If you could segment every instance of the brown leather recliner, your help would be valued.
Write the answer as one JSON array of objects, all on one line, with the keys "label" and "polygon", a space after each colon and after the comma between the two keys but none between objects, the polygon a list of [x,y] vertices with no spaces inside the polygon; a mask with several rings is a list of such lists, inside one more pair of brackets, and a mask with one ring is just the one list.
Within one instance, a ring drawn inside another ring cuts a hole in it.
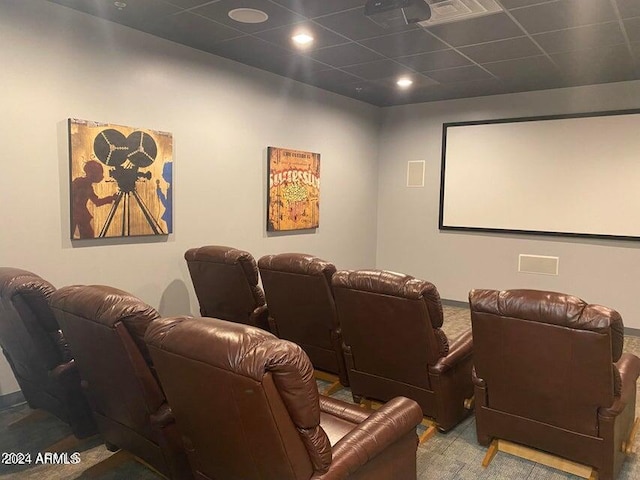
[{"label": "brown leather recliner", "polygon": [[588,305],[577,297],[558,293],[532,290],[472,290],[469,295],[474,339],[474,373],[477,435],[480,444],[487,445],[493,438],[513,441],[597,468],[599,480],[615,479],[625,458],[621,445],[627,438],[634,422],[637,378],[640,372],[640,359],[633,355],[622,353],[624,337],[622,319],[616,311],[599,305]]},{"label": "brown leather recliner", "polygon": [[269,309],[269,319],[272,331],[280,338],[291,341],[301,346],[312,362],[314,368],[338,375],[341,385],[349,386],[342,347],[342,335],[337,316],[330,279],[337,270],[333,264],[309,255],[293,253],[282,254],[263,256],[258,262],[261,277]]},{"label": "brown leather recliner", "polygon": [[172,479],[192,479],[188,461],[172,413],[154,373],[148,350],[143,340],[146,328],[160,316],[154,309],[128,293],[107,286],[71,286],[60,289],[51,296],[51,306],[67,338],[79,368],[83,386],[86,392],[99,428],[109,450],[120,448],[143,460],[164,475]]},{"label": "brown leather recliner", "polygon": [[433,418],[441,432],[450,430],[471,412],[464,405],[466,399],[472,397],[473,387],[471,380],[472,356],[472,343],[471,330],[467,331],[449,345],[447,337],[440,328],[443,323],[443,313],[439,293],[433,284],[403,274],[378,270],[338,271],[332,278],[335,299],[345,347],[345,355],[352,392],[356,401],[363,397],[386,401],[397,395],[406,396],[418,402],[425,416]]},{"label": "brown leather recliner", "polygon": [[269,330],[268,313],[263,292],[258,285],[258,270],[255,260],[251,254],[245,251],[225,246],[205,246],[198,248],[192,248],[185,253],[185,257],[199,303],[201,315],[250,325]]},{"label": "brown leather recliner", "polygon": [[154,322],[147,331],[145,339],[181,431],[196,479],[253,480],[335,479],[404,480],[416,479],[416,428],[422,417],[419,407],[408,398],[396,398],[375,413],[328,397],[319,397],[310,362],[300,347],[257,328],[210,318],[177,317]]},{"label": "brown leather recliner", "polygon": [[75,437],[83,438],[93,435],[97,430],[91,411],[80,385],[80,377],[64,336],[49,306],[49,298],[55,289],[50,283],[33,273],[16,268],[0,267],[0,345],[30,408],[46,410],[70,425]]}]

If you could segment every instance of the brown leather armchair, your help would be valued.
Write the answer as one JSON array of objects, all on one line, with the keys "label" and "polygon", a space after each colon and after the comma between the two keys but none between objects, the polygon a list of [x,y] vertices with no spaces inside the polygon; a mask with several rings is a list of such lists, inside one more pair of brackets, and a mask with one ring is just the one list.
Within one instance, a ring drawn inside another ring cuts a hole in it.
[{"label": "brown leather armchair", "polygon": [[79,368],[83,387],[86,391],[101,434],[110,450],[122,449],[143,460],[162,474],[172,479],[192,479],[191,472],[170,407],[156,378],[143,336],[150,323],[159,318],[159,314],[154,309],[128,293],[107,286],[71,286],[60,289],[51,296],[51,306],[66,335]]},{"label": "brown leather armchair", "polygon": [[640,373],[640,359],[633,355],[622,353],[624,337],[622,319],[616,311],[599,305],[589,305],[579,298],[559,293],[531,290],[472,290],[469,295],[474,339],[474,373],[477,435],[480,444],[487,445],[494,439],[507,440],[548,452],[596,469],[600,480],[614,479],[624,461],[623,444],[628,438],[634,422],[637,378]]},{"label": "brown leather armchair", "polygon": [[260,272],[269,310],[269,320],[272,332],[280,338],[288,340],[300,345],[309,357],[314,368],[338,375],[340,383],[345,386],[349,386],[342,347],[342,335],[337,316],[330,279],[337,270],[333,264],[309,255],[293,253],[282,254],[263,256],[258,262]]},{"label": "brown leather armchair", "polygon": [[75,437],[84,438],[95,434],[97,430],[91,411],[80,385],[80,377],[64,336],[49,306],[48,300],[55,289],[50,283],[33,273],[16,268],[2,267],[0,271],[0,345],[30,408],[45,410],[69,424]]},{"label": "brown leather armchair", "polygon": [[348,373],[354,401],[358,402],[363,397],[384,401],[398,395],[406,396],[418,402],[425,416],[433,418],[439,431],[449,431],[471,412],[464,407],[465,400],[472,397],[473,387],[471,380],[472,356],[472,339],[470,329],[450,344],[442,329],[443,315],[439,293],[433,284],[403,274],[378,270],[356,271],[337,271],[332,280],[338,316],[342,329]]},{"label": "brown leather armchair", "polygon": [[192,248],[185,253],[185,257],[199,303],[201,315],[250,325],[269,330],[268,313],[263,292],[258,285],[258,269],[254,258],[250,253],[227,246],[204,246],[199,248]]},{"label": "brown leather armchair", "polygon": [[417,438],[415,428],[422,418],[420,408],[410,399],[396,398],[375,413],[328,397],[319,397],[310,361],[299,346],[256,328],[209,318],[176,317],[155,322],[148,329],[145,339],[183,435],[195,477],[199,479],[252,480],[264,479],[291,480],[305,479],[324,480],[334,479],[405,480],[415,479]]}]

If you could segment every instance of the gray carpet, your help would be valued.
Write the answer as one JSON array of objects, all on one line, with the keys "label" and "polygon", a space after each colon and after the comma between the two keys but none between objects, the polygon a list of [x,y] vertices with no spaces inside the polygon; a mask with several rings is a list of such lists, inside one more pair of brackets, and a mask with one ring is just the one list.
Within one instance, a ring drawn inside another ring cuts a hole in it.
[{"label": "gray carpet", "polygon": [[[417,452],[418,478],[422,480],[471,480],[480,479],[511,480],[555,480],[580,478],[500,452],[486,470],[480,464],[487,450],[476,443],[474,418],[470,417],[447,434],[439,433],[419,447]],[[9,428],[9,424],[29,412],[29,408],[24,404],[0,411],[0,452],[31,452],[33,459],[48,446],[70,434],[70,430],[63,422],[49,416],[32,423]],[[82,442],[73,451],[79,451],[81,460],[77,465],[37,465],[11,466],[0,464],[0,480],[11,479],[63,480],[81,478],[85,470],[111,455],[98,438]],[[131,459],[102,476],[100,480],[138,479],[142,480],[162,478]],[[443,328],[451,340],[470,327],[469,309],[445,306],[445,323]],[[640,462],[633,455],[627,459],[618,480],[629,480],[640,479]],[[640,356],[640,337],[626,336],[624,350]],[[333,397],[352,402],[348,388],[335,393]],[[329,383],[318,381],[319,388],[324,389]],[[635,446],[640,452],[640,438],[636,438]],[[422,433],[425,427],[419,426],[418,433]],[[636,412],[640,415],[640,410],[637,405]]]}]

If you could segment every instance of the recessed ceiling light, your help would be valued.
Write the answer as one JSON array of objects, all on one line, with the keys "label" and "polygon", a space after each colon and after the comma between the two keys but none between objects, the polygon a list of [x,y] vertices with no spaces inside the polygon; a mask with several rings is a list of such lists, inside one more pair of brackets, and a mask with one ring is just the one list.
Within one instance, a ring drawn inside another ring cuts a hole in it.
[{"label": "recessed ceiling light", "polygon": [[127,6],[127,4],[126,2],[118,1],[114,1],[114,6],[115,6],[120,10],[121,10]]},{"label": "recessed ceiling light", "polygon": [[314,37],[307,33],[298,33],[292,37],[292,39],[297,45],[302,46],[307,46],[314,41]]},{"label": "recessed ceiling light", "polygon": [[228,12],[228,16],[235,21],[242,23],[254,24],[266,22],[269,18],[268,14],[260,10],[249,8],[238,8],[232,10]]},{"label": "recessed ceiling light", "polygon": [[402,77],[398,79],[396,83],[400,88],[406,88],[410,87],[413,83],[413,82],[410,78],[406,77]]}]

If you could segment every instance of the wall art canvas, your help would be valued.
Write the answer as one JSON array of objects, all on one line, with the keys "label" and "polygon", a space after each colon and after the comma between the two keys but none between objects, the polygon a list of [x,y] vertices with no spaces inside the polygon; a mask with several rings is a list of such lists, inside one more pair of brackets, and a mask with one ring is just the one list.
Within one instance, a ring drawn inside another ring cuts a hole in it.
[{"label": "wall art canvas", "polygon": [[272,147],[268,147],[268,192],[267,231],[279,231],[296,230],[317,228],[319,224],[320,164],[320,154],[303,151]]},{"label": "wall art canvas", "polygon": [[152,235],[166,235],[173,232],[173,198],[172,191],[173,181],[172,134],[151,130],[69,118],[71,239],[84,239]]}]

